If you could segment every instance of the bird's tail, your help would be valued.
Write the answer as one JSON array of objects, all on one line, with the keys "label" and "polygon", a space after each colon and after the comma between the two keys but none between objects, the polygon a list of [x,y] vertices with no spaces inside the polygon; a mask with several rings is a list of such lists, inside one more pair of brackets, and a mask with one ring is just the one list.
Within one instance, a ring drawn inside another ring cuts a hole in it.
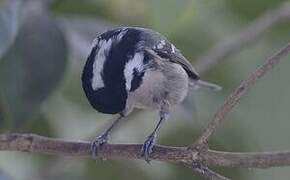
[{"label": "bird's tail", "polygon": [[214,91],[218,91],[222,90],[222,87],[216,84],[208,82],[201,80],[196,80],[198,81],[194,81],[192,84],[193,88],[196,89],[203,88],[207,88]]}]

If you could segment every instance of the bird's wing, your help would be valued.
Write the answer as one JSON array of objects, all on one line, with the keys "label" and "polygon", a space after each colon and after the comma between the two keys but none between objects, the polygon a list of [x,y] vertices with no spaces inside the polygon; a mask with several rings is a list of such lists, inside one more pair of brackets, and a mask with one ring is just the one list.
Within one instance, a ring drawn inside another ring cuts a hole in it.
[{"label": "bird's wing", "polygon": [[180,52],[175,46],[166,40],[162,40],[155,45],[154,45],[152,49],[157,55],[174,63],[180,64],[185,70],[190,78],[194,80],[198,80],[199,78],[199,76],[197,72],[191,64]]}]

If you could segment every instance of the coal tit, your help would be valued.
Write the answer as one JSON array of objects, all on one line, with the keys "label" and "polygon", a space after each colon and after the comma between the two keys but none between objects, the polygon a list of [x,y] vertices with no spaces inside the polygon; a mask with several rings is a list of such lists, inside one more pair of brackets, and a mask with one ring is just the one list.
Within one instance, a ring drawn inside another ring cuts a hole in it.
[{"label": "coal tit", "polygon": [[207,87],[214,90],[221,90],[220,86],[210,83],[201,80],[197,72],[185,57],[181,54],[179,50],[162,35],[150,29],[135,27],[120,27],[108,31],[98,36],[93,43],[92,49],[84,67],[82,75],[82,84],[86,97],[93,108],[100,112],[108,114],[118,114],[117,118],[110,127],[94,140],[91,147],[93,158],[97,155],[98,148],[106,142],[109,134],[117,123],[131,112],[134,108],[158,110],[160,118],[155,128],[145,141],[141,151],[146,161],[149,161],[149,156],[152,151],[159,130],[164,121],[168,119],[171,107],[180,103],[185,98],[190,87]]}]

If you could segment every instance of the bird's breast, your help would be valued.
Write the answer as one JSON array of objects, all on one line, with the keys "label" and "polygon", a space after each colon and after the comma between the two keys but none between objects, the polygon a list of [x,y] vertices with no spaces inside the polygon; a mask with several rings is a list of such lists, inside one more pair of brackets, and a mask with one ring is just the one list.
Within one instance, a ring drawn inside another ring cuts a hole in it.
[{"label": "bird's breast", "polygon": [[161,105],[162,100],[167,100],[171,105],[175,105],[179,103],[184,99],[187,94],[188,88],[188,76],[185,71],[180,65],[172,63],[162,65],[158,70],[149,70],[145,72],[142,83],[139,88],[134,91],[128,94],[127,105],[128,106],[139,108],[146,108],[153,109],[160,108],[160,103]]}]

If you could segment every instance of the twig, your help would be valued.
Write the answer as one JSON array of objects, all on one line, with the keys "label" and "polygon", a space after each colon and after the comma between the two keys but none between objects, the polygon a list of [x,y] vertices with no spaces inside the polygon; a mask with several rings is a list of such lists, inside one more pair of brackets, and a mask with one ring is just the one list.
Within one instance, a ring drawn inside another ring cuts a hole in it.
[{"label": "twig", "polygon": [[248,26],[236,34],[229,37],[217,44],[213,47],[203,56],[197,59],[195,66],[201,74],[206,71],[222,60],[227,56],[239,50],[249,44],[255,42],[260,35],[271,27],[279,23],[284,22],[289,22],[290,16],[290,2],[283,3],[276,9],[268,11],[260,16]]},{"label": "twig", "polygon": [[290,42],[289,44],[277,52],[268,59],[267,59],[265,63],[259,67],[253,72],[252,72],[248,78],[243,81],[242,82],[230,95],[226,100],[225,102],[218,110],[215,114],[212,120],[207,127],[196,143],[190,147],[194,147],[195,145],[199,145],[206,144],[211,135],[213,134],[218,127],[222,124],[225,119],[225,117],[233,108],[239,101],[242,96],[246,94],[251,87],[256,83],[259,78],[263,76],[272,69],[280,62],[281,58],[285,57],[290,51]]},{"label": "twig", "polygon": [[200,174],[202,174],[203,177],[210,180],[230,180],[230,179],[219,174],[211,170],[206,166],[199,162],[198,162],[191,165],[190,166],[186,164],[185,166],[193,170],[193,172]]}]

